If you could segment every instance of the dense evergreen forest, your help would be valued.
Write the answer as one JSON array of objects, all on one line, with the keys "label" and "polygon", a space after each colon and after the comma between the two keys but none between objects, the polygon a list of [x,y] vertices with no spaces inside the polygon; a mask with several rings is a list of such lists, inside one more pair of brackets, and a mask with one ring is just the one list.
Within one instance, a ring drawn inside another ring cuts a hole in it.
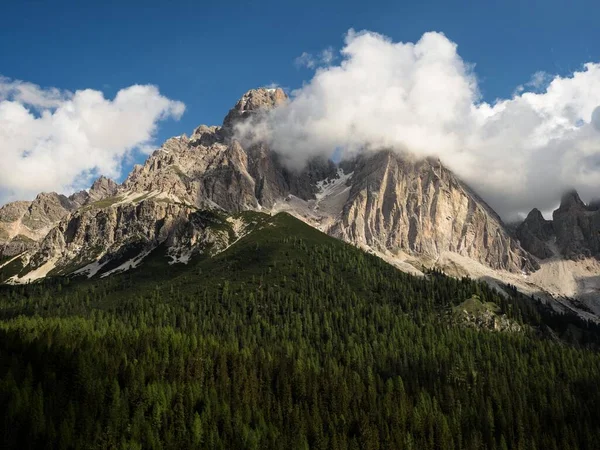
[{"label": "dense evergreen forest", "polygon": [[[596,326],[553,314],[513,291],[511,298],[502,297],[486,285],[468,279],[456,280],[434,272],[421,279],[404,274],[377,258],[327,236],[282,213],[220,255],[169,267],[158,250],[137,270],[100,280],[52,279],[28,286],[0,287],[0,442],[2,448],[182,449],[187,448],[228,449],[596,449],[600,447],[600,359]],[[484,302],[494,302],[508,319],[520,325],[520,332],[501,332],[464,326],[448,319],[453,307],[474,296]]]}]

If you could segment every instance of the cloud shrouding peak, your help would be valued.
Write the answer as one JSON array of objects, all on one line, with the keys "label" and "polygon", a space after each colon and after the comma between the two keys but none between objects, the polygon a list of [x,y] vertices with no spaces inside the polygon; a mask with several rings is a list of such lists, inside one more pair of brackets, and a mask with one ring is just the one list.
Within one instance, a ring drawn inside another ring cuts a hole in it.
[{"label": "cloud shrouding peak", "polygon": [[377,33],[350,31],[346,36],[340,63],[318,68],[311,81],[292,93],[289,102],[252,122],[240,125],[238,132],[241,139],[265,139],[293,166],[301,166],[308,158],[320,154],[331,155],[337,148],[347,156],[360,152],[389,148],[410,152],[418,156],[436,156],[474,188],[506,219],[512,219],[534,207],[547,211],[555,206],[564,189],[576,187],[587,200],[600,195],[600,108],[600,64],[588,63],[567,78],[537,72],[523,85],[517,87],[512,98],[496,100],[493,104],[482,102],[473,66],[465,62],[458,53],[456,44],[440,33],[426,32],[417,43],[395,42]]},{"label": "cloud shrouding peak", "polygon": [[88,187],[91,178],[100,174],[118,178],[123,160],[136,151],[143,151],[152,141],[158,121],[170,118],[178,119],[186,109],[183,103],[171,100],[161,95],[156,87],[151,85],[134,85],[119,91],[113,100],[105,98],[102,92],[90,89],[73,92],[63,91],[54,88],[44,89],[34,84],[0,77],[0,197],[0,201],[17,198],[29,198],[41,191],[66,191]]}]

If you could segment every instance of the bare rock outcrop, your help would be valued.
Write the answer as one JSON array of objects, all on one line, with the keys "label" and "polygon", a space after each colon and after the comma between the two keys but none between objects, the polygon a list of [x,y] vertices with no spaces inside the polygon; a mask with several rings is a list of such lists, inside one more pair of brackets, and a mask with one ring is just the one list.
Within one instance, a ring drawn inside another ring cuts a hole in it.
[{"label": "bare rock outcrop", "polygon": [[560,206],[553,214],[553,225],[556,236],[556,243],[562,254],[569,259],[579,259],[592,256],[600,259],[600,210],[592,206],[586,205],[580,198],[576,191],[569,191],[562,198]]},{"label": "bare rock outcrop", "polygon": [[3,206],[0,210],[0,258],[4,259],[28,251],[35,250],[40,240],[47,234],[49,230],[68,214],[77,208],[78,204],[66,197],[55,193],[41,193],[31,202],[14,202]]},{"label": "bare rock outcrop", "polygon": [[340,219],[328,232],[333,235],[358,245],[365,245],[381,251],[406,252],[435,260],[445,251],[454,252],[483,263],[493,268],[514,271],[531,271],[538,267],[534,260],[505,229],[499,217],[478,197],[438,161],[430,159],[416,160],[388,151],[382,151],[372,156],[359,158],[352,167],[353,173],[349,198],[344,207]]},{"label": "bare rock outcrop", "polygon": [[233,132],[233,128],[236,122],[240,120],[245,120],[259,112],[273,108],[283,104],[288,98],[284,91],[280,88],[261,88],[250,90],[243,95],[232,109],[228,113],[224,119],[223,124],[223,130],[226,136],[230,136]]},{"label": "bare rock outcrop", "polygon": [[118,184],[112,180],[106,177],[101,176],[94,182],[89,191],[89,202],[93,202],[102,200],[116,195],[118,191]]},{"label": "bare rock outcrop", "polygon": [[541,259],[545,259],[555,255],[547,243],[554,237],[554,231],[552,221],[546,220],[538,209],[534,208],[528,215],[526,219],[516,228],[516,235],[524,249]]}]

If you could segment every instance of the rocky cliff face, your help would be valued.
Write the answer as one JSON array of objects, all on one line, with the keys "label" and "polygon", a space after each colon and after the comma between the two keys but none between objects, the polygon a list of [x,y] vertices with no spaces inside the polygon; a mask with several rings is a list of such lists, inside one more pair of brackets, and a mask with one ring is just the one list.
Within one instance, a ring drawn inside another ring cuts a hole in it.
[{"label": "rocky cliff face", "polygon": [[38,251],[34,254],[29,262],[31,268],[36,269],[50,262],[56,272],[76,270],[100,259],[106,255],[117,255],[132,246],[136,247],[138,254],[146,250],[150,250],[174,235],[176,230],[188,222],[188,217],[192,211],[189,206],[152,200],[147,200],[137,204],[129,203],[99,208],[84,208],[64,218],[41,242]]},{"label": "rocky cliff face", "polygon": [[343,207],[339,220],[328,230],[331,234],[353,243],[395,253],[402,251],[436,260],[443,252],[454,252],[481,262],[493,268],[514,271],[535,271],[536,263],[506,231],[499,217],[480,199],[437,160],[413,160],[386,150],[370,157],[362,157],[352,166],[353,175],[348,199]]},{"label": "rocky cliff face", "polygon": [[5,259],[36,248],[38,242],[65,216],[76,209],[78,205],[65,196],[54,193],[41,193],[31,202],[14,202],[3,206],[0,210],[0,259]]},{"label": "rocky cliff face", "polygon": [[532,210],[526,219],[517,229],[516,234],[525,248],[540,259],[544,259],[554,256],[563,257],[572,260],[579,260],[592,257],[600,260],[600,205],[596,203],[586,205],[581,199],[576,191],[569,191],[563,195],[559,208],[554,211],[552,221],[545,220],[537,209]]},{"label": "rocky cliff face", "polygon": [[574,190],[565,194],[562,199],[560,206],[553,214],[553,226],[556,237],[556,242],[559,249],[566,258],[572,259],[576,259],[588,257],[600,258],[600,210],[594,208],[586,205]]},{"label": "rocky cliff face", "polygon": [[137,165],[122,186],[124,192],[156,192],[200,208],[220,208],[227,211],[240,211],[250,209],[271,208],[276,201],[290,194],[309,200],[316,192],[316,182],[335,174],[335,164],[323,159],[313,159],[305,170],[298,172],[287,169],[280,161],[278,155],[262,143],[245,148],[233,137],[233,129],[237,123],[248,119],[257,113],[277,106],[287,98],[281,89],[257,89],[247,92],[228,113],[221,127],[200,125],[188,139],[185,135],[167,140],[160,149],[154,152],[143,166]]},{"label": "rocky cliff face", "polygon": [[245,120],[263,110],[274,108],[282,104],[287,100],[287,96],[281,88],[262,88],[260,89],[253,89],[244,94],[240,100],[236,104],[228,113],[224,119],[223,124],[224,135],[232,136],[235,124],[241,120]]},{"label": "rocky cliff face", "polygon": [[554,234],[553,225],[551,221],[546,220],[538,209],[534,208],[528,215],[524,222],[519,225],[516,230],[516,235],[520,242],[523,248],[540,259],[550,258],[554,254],[547,242],[553,240]]}]

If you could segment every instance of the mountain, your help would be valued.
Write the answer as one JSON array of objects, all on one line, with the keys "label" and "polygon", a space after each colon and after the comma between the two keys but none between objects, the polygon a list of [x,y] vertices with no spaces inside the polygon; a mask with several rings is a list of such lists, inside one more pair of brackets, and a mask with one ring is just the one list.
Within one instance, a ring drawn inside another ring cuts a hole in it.
[{"label": "mountain", "polygon": [[548,258],[555,255],[547,242],[553,238],[554,232],[552,222],[545,219],[540,211],[535,207],[528,215],[524,221],[516,228],[516,235],[520,241],[522,247],[540,259]]},{"label": "mountain", "polygon": [[564,195],[561,201],[560,207],[553,213],[553,226],[556,236],[556,242],[560,251],[566,258],[573,259],[591,257],[600,257],[600,211],[597,207],[584,204],[576,191],[571,191]]},{"label": "mountain", "polygon": [[[529,295],[541,296],[548,300],[578,296],[581,290],[578,284],[559,282],[543,268],[544,260],[554,254],[548,244],[549,225],[535,212],[514,232],[507,228],[497,214],[472,190],[437,159],[421,159],[384,149],[337,163],[321,158],[314,158],[301,170],[288,169],[275,150],[263,142],[246,145],[236,139],[235,124],[286,103],[287,98],[283,90],[262,88],[248,91],[227,114],[221,126],[198,126],[191,135],[170,138],[141,165],[136,165],[121,185],[102,177],[90,189],[62,199],[60,212],[49,213],[44,228],[35,233],[21,233],[33,240],[21,246],[16,233],[4,234],[5,257],[0,262],[0,279],[13,283],[32,281],[48,275],[86,274],[90,276],[101,276],[139,266],[154,248],[166,247],[164,263],[185,263],[192,257],[209,252],[215,254],[240,236],[235,234],[225,237],[214,234],[214,229],[198,218],[208,211],[216,212],[236,222],[235,215],[243,211],[288,212],[318,229],[379,256],[407,272],[422,276],[424,268],[437,268],[449,274],[484,279],[500,290],[507,282]],[[558,210],[553,228],[559,225],[564,229],[557,243],[568,258],[574,250],[590,256],[597,253],[595,212],[566,198],[564,208]],[[12,204],[4,214],[20,223],[25,204]],[[584,309],[583,314],[600,314],[600,309],[591,311],[568,300],[557,302],[558,309]],[[596,286],[587,275],[585,293],[596,292]],[[576,216],[575,223],[588,223],[578,232],[568,218]],[[584,238],[568,237],[571,230]]]},{"label": "mountain", "polygon": [[387,150],[368,157],[359,158],[351,167],[353,175],[347,199],[339,214],[339,219],[327,230],[330,234],[355,244],[362,244],[379,251],[389,251],[396,254],[402,251],[436,260],[445,252],[453,252],[473,259],[495,269],[501,269],[513,272],[530,271],[537,269],[535,260],[527,254],[505,228],[501,220],[491,208],[438,161],[430,159],[414,160]]},{"label": "mountain", "polygon": [[[219,253],[198,255],[185,264],[163,265],[165,247],[159,246],[147,256],[142,267],[104,278],[78,279],[57,276],[30,285],[0,286],[0,402],[0,422],[8,432],[0,433],[0,448],[63,448],[384,449],[471,449],[482,448],[595,449],[600,438],[598,414],[600,367],[600,330],[576,317],[560,315],[511,289],[506,296],[477,280],[449,278],[434,270],[422,278],[405,274],[376,257],[329,236],[285,213],[275,215],[246,211],[234,216],[252,227]],[[195,219],[227,234],[235,235],[235,223],[219,212]]]},{"label": "mountain", "polygon": [[0,261],[13,257],[21,253],[34,250],[37,242],[45,236],[60,220],[71,212],[76,210],[80,205],[67,197],[54,193],[41,193],[31,202],[20,201],[7,204],[0,208]]},{"label": "mountain", "polygon": [[593,257],[600,258],[600,205],[593,203],[587,206],[574,189],[565,193],[561,200],[559,208],[554,211],[552,221],[545,220],[538,209],[533,209],[522,224],[518,228],[516,233],[525,249],[542,259],[548,258],[557,254],[571,260],[579,260]]},{"label": "mountain", "polygon": [[600,314],[600,210],[597,204],[585,204],[575,190],[564,193],[558,208],[553,213],[552,220],[545,220],[538,209],[533,209],[522,224],[517,227],[516,234],[524,248],[538,258],[540,269],[529,277],[530,281],[544,287],[570,309],[582,309],[596,315]]}]

